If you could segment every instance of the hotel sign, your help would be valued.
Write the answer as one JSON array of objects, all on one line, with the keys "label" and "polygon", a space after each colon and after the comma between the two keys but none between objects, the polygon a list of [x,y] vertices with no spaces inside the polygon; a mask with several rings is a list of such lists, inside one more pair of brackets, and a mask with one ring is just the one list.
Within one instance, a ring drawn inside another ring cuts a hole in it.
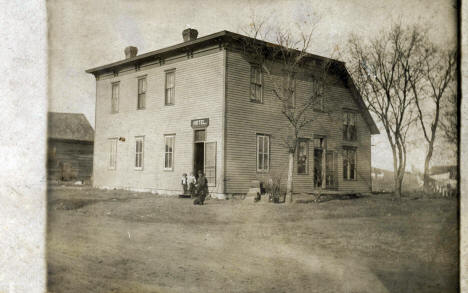
[{"label": "hotel sign", "polygon": [[191,124],[192,128],[197,129],[205,128],[208,127],[209,123],[209,118],[205,118],[201,119],[197,119],[191,120]]}]

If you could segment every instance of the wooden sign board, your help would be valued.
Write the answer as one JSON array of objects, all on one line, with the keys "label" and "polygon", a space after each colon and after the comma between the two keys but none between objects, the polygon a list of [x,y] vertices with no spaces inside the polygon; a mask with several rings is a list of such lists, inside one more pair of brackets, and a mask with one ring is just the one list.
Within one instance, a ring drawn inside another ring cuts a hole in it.
[{"label": "wooden sign board", "polygon": [[208,127],[209,123],[209,118],[204,118],[202,119],[197,119],[191,120],[191,125],[193,129],[202,129]]}]

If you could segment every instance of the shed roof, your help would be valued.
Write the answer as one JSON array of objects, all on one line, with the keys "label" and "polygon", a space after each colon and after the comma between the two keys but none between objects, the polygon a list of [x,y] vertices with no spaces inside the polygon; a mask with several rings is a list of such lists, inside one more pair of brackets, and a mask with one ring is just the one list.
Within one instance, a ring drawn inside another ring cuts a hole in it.
[{"label": "shed roof", "polygon": [[94,131],[86,117],[81,113],[70,113],[48,112],[48,138],[57,139],[71,140],[82,141],[86,141],[90,142],[94,141]]}]

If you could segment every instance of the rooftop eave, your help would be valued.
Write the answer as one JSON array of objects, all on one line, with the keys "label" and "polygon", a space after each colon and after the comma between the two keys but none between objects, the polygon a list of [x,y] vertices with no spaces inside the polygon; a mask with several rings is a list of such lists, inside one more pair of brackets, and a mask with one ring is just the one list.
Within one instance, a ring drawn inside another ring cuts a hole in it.
[{"label": "rooftop eave", "polygon": [[[248,38],[250,37],[224,30],[219,32],[202,37],[195,40],[180,43],[172,46],[142,54],[131,58],[125,59],[105,65],[85,70],[85,72],[92,74],[96,76],[104,72],[108,72],[118,70],[122,67],[141,62],[158,59],[164,57],[164,55],[174,51],[182,50],[191,48],[197,45],[211,40],[212,41],[221,40],[222,37],[225,40],[239,40],[243,38]],[[331,60],[334,62],[344,64],[344,63],[340,61],[309,53],[306,57],[321,60]],[[267,46],[278,46],[278,45],[261,40],[257,40],[258,42]]]},{"label": "rooftop eave", "polygon": [[85,70],[85,72],[95,75],[95,76],[103,72],[115,70],[120,68],[126,66],[140,62],[151,60],[155,60],[159,58],[163,55],[167,53],[183,49],[192,47],[198,44],[211,40],[216,40],[216,38],[222,37],[226,35],[228,31],[221,31],[216,33],[201,37],[195,40],[184,42],[171,46],[161,49],[142,54],[131,58],[125,59],[105,65],[100,66],[93,68]]}]

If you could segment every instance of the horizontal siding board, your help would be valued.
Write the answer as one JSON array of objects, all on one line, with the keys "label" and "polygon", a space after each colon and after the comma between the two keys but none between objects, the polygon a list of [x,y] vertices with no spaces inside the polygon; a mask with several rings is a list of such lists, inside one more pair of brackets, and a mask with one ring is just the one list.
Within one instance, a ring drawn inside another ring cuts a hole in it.
[{"label": "horizontal siding board", "polygon": [[[272,94],[273,82],[264,77],[263,103],[252,103],[249,98],[250,74],[250,63],[240,53],[228,51],[227,56],[227,70],[226,133],[226,193],[243,193],[248,190],[251,180],[260,179],[264,180],[274,174],[281,174],[282,178],[286,179],[288,164],[288,155],[286,150],[281,144],[288,124],[280,110],[280,104]],[[336,151],[338,156],[338,178],[339,190],[346,191],[365,192],[370,191],[370,132],[362,117],[358,116],[357,126],[358,134],[358,141],[349,144],[358,147],[358,157],[357,170],[359,179],[355,181],[345,181],[342,177],[342,147],[348,143],[342,141],[342,108],[358,109],[348,89],[338,81],[327,88],[325,105],[332,113],[313,112],[314,120],[304,131],[303,137],[313,138],[314,134],[327,135],[328,148]],[[256,133],[263,133],[271,135],[270,173],[265,174],[256,172]],[[313,191],[313,145],[309,143],[309,174],[305,175],[294,174],[294,190],[300,192]],[[309,81],[302,79],[296,82],[297,100],[309,94]]]},{"label": "horizontal siding board", "polygon": [[64,164],[68,166],[69,170],[73,175],[71,179],[88,179],[92,176],[93,162],[93,144],[68,141],[54,140],[49,140],[48,147],[48,162],[47,167],[48,175],[48,179],[61,179],[62,172]]},{"label": "horizontal siding board", "polygon": [[[217,141],[217,176],[221,175],[220,171],[223,166],[223,154],[221,141],[223,137],[222,125],[223,93],[223,51],[213,50],[189,59],[180,58],[178,62],[156,66],[143,67],[138,71],[109,79],[97,81],[95,156],[94,181],[96,186],[100,187],[146,189],[167,193],[179,193],[181,189],[180,182],[181,173],[192,172],[193,146],[193,130],[191,126],[191,119],[210,118],[207,130],[207,141]],[[164,157],[164,134],[175,134],[174,171],[163,171]],[[175,68],[175,106],[164,106],[165,70]],[[144,145],[144,165],[142,171],[134,171],[135,136],[145,136]],[[137,77],[147,73],[146,106],[144,110],[137,110]],[[119,141],[117,148],[117,170],[108,170],[108,158],[109,154],[108,139],[114,137],[125,137],[125,142]],[[110,103],[111,91],[110,84],[115,81],[120,81],[120,92],[119,113],[110,114]],[[217,178],[217,186],[212,189],[217,192],[223,189],[224,180]]]}]

